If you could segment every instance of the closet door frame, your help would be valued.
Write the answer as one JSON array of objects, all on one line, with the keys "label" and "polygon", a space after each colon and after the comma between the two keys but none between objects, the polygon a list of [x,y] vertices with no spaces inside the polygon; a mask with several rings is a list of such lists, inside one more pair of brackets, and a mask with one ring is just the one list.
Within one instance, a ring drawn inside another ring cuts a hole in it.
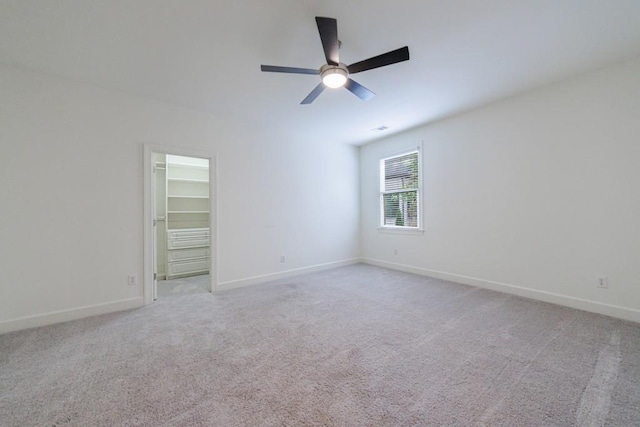
[{"label": "closet door frame", "polygon": [[216,291],[218,280],[217,257],[218,250],[217,227],[217,157],[216,153],[204,150],[153,144],[143,144],[144,198],[143,217],[144,229],[144,238],[143,256],[144,264],[143,287],[144,305],[153,303],[153,288],[154,276],[155,230],[153,223],[153,218],[156,195],[154,189],[154,167],[153,160],[154,154],[165,154],[209,159],[209,215],[210,279],[209,288],[212,293]]}]

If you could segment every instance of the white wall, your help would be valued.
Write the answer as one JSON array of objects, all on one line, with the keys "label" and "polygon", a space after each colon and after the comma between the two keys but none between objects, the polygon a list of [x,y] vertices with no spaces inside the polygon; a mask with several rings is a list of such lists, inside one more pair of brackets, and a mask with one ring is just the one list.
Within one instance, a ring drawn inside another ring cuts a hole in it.
[{"label": "white wall", "polygon": [[[203,113],[30,72],[0,66],[0,203],[0,332],[96,312],[141,304],[142,298],[143,252],[143,143],[149,143],[211,151],[218,155],[218,208],[219,234],[218,283],[242,284],[244,279],[352,259],[358,256],[358,178],[358,149],[347,145],[286,140],[280,135],[270,135]],[[139,286],[127,286],[126,277],[137,274]],[[287,263],[281,264],[279,255],[286,255]]]},{"label": "white wall", "polygon": [[[640,321],[640,59],[574,78],[361,147],[361,254],[369,262],[501,290]],[[406,147],[414,147],[423,140],[425,233],[419,237],[378,232],[378,158]],[[596,289],[597,277],[608,275],[610,289]]]}]

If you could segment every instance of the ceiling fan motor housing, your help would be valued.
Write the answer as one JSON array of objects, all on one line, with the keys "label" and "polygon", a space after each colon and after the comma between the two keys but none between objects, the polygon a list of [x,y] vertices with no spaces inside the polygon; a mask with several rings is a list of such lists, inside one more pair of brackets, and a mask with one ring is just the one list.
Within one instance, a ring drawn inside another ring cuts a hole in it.
[{"label": "ceiling fan motor housing", "polygon": [[346,64],[342,63],[337,64],[339,65],[333,65],[327,64],[323,65],[320,69],[320,73],[323,83],[327,86],[331,88],[335,88],[340,87],[344,85],[348,77],[349,73]]}]

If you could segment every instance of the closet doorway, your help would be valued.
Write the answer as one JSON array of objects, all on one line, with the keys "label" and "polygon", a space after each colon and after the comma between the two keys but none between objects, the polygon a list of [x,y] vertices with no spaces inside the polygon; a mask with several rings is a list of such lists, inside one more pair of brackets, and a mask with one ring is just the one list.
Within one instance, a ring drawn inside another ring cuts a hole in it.
[{"label": "closet doorway", "polygon": [[190,293],[213,292],[216,281],[214,241],[215,207],[215,157],[211,154],[188,152],[184,150],[170,150],[159,147],[145,145],[145,162],[149,173],[145,175],[145,190],[149,188],[149,210],[145,202],[145,220],[149,220],[150,228],[145,239],[145,249],[150,243],[151,251],[145,251],[145,265],[150,257],[148,279],[145,273],[145,302],[148,303],[159,298]]}]

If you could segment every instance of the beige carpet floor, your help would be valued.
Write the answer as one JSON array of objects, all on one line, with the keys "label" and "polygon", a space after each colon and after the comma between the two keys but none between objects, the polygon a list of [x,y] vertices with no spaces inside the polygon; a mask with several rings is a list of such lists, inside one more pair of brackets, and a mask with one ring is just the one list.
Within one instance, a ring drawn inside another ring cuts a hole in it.
[{"label": "beige carpet floor", "polygon": [[157,295],[158,299],[191,293],[210,293],[210,274],[205,274],[203,275],[191,276],[167,280],[159,280],[157,286]]},{"label": "beige carpet floor", "polygon": [[640,426],[640,325],[593,314],[462,285],[364,265],[355,265],[215,294],[197,293],[165,298],[144,308],[0,336],[0,426],[478,426]]}]

